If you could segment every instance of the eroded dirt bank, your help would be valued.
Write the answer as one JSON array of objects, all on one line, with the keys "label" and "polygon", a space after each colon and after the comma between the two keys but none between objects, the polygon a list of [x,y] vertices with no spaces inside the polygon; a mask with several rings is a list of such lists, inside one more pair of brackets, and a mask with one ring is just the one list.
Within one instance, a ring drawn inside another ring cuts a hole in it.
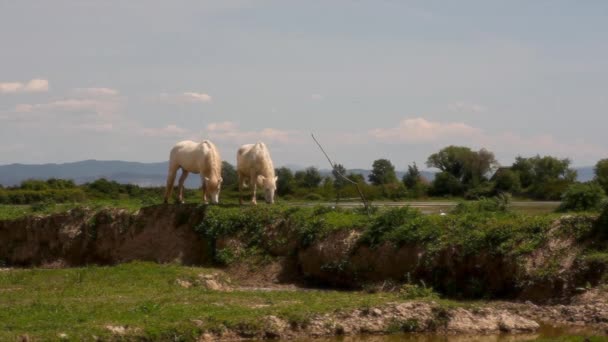
[{"label": "eroded dirt bank", "polygon": [[102,210],[98,212],[86,209],[74,209],[67,212],[43,217],[33,216],[11,221],[0,221],[0,261],[9,266],[78,266],[90,264],[113,264],[135,260],[162,262],[178,261],[184,264],[203,264],[210,261],[208,244],[193,231],[193,226],[202,220],[204,212],[195,206],[156,206],[141,209],[136,215],[123,210],[115,209]]},{"label": "eroded dirt bank", "polygon": [[[28,217],[12,221],[0,221],[0,262],[8,266],[77,266],[89,264],[113,264],[135,260],[202,265],[229,264],[235,278],[261,287],[266,283],[301,283],[347,288],[379,287],[383,290],[404,282],[423,284],[451,297],[462,298],[515,298],[537,302],[567,300],[583,287],[592,287],[598,284],[605,272],[605,263],[584,257],[588,246],[597,242],[593,236],[584,239],[569,231],[592,225],[591,219],[566,217],[554,222],[544,237],[545,241],[532,250],[514,257],[507,252],[486,247],[472,253],[456,243],[437,249],[416,241],[398,244],[386,241],[372,247],[361,239],[362,230],[350,228],[339,229],[313,239],[305,239],[291,221],[283,219],[269,219],[265,225],[252,221],[250,217],[238,217],[240,227],[219,232],[200,224],[206,219],[206,207],[194,205],[160,205],[144,208],[134,214],[118,209],[93,210],[79,209],[43,217]],[[215,226],[228,225],[228,219],[215,217]],[[252,254],[263,257],[264,262],[251,262]]]}]

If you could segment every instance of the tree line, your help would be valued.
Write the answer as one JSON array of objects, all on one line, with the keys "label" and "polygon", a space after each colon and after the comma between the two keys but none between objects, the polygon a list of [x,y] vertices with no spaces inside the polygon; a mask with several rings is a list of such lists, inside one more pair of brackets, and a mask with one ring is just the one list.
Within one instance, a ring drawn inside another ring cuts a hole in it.
[{"label": "tree line", "polygon": [[[447,146],[429,156],[425,163],[427,167],[437,169],[434,179],[429,180],[424,177],[416,163],[409,165],[403,177],[399,180],[392,161],[383,158],[375,160],[367,179],[361,174],[349,172],[343,164],[337,164],[331,175],[323,175],[315,166],[293,172],[287,167],[276,168],[277,182],[277,195],[284,200],[296,199],[307,200],[336,200],[359,197],[356,187],[338,176],[338,172],[358,184],[365,196],[370,200],[389,199],[416,199],[432,197],[458,197],[468,199],[478,199],[507,193],[520,197],[538,200],[561,200],[563,196],[582,193],[579,197],[603,199],[608,191],[608,159],[601,159],[595,166],[595,177],[593,181],[583,184],[576,181],[577,175],[569,160],[550,156],[517,157],[512,165],[500,166],[492,152],[485,149],[476,151],[464,146]],[[19,186],[7,188],[0,187],[0,204],[26,204],[46,200],[62,202],[96,198],[155,198],[162,194],[163,187],[147,188],[101,179],[80,186],[69,180],[52,179],[44,181],[26,180]],[[234,166],[227,162],[223,162],[223,185],[222,198],[236,197],[237,175]]]}]

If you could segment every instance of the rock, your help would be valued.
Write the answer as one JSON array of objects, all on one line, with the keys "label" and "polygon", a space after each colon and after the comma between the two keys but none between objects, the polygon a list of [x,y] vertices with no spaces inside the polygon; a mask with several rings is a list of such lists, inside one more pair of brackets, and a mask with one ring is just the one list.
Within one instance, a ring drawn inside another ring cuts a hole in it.
[{"label": "rock", "polygon": [[184,288],[188,288],[192,287],[192,283],[186,280],[177,279],[176,281],[178,285]]},{"label": "rock", "polygon": [[117,326],[107,325],[105,328],[114,334],[119,335],[123,335],[127,332],[127,328],[123,326]]}]

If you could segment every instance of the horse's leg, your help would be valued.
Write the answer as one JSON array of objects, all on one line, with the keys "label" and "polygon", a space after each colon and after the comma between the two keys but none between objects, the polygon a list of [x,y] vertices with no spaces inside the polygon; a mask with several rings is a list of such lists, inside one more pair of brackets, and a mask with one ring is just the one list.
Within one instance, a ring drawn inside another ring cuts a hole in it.
[{"label": "horse's leg", "polygon": [[253,170],[250,174],[250,184],[253,190],[252,203],[255,205],[257,205],[256,191],[257,187],[257,177],[255,177],[255,173]]},{"label": "horse's leg", "polygon": [[169,200],[171,196],[176,175],[179,166],[173,166],[170,162],[169,169],[166,184],[166,188],[165,192],[164,201],[165,205]]},{"label": "horse's leg", "polygon": [[206,184],[205,179],[205,177],[202,171],[200,174],[201,179],[201,183],[202,187],[201,186],[202,194],[203,203],[206,204],[208,203],[206,194],[205,189]]},{"label": "horse's leg", "polygon": [[238,180],[238,187],[239,201],[239,205],[241,205],[243,204],[242,197],[242,190],[243,186],[244,178],[241,174],[242,173],[238,173],[237,182]]},{"label": "horse's leg", "polygon": [[182,168],[182,173],[178,182],[179,186],[179,192],[178,199],[180,203],[184,203],[183,196],[184,183],[189,173],[188,171]]}]

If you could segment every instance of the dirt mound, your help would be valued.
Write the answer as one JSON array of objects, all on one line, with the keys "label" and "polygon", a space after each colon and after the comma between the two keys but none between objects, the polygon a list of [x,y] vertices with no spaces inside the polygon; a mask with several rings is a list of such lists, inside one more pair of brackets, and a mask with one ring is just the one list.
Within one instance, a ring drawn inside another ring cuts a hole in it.
[{"label": "dirt mound", "polygon": [[67,212],[43,217],[33,216],[11,221],[0,221],[0,260],[9,265],[22,266],[48,266],[52,267],[75,266],[90,264],[112,264],[136,260],[163,262],[177,261],[186,264],[201,264],[210,262],[209,245],[194,231],[193,226],[199,223],[204,215],[204,210],[192,205],[182,206],[156,206],[145,208],[134,214],[118,209],[110,209],[97,211],[86,209],[74,209]]}]

